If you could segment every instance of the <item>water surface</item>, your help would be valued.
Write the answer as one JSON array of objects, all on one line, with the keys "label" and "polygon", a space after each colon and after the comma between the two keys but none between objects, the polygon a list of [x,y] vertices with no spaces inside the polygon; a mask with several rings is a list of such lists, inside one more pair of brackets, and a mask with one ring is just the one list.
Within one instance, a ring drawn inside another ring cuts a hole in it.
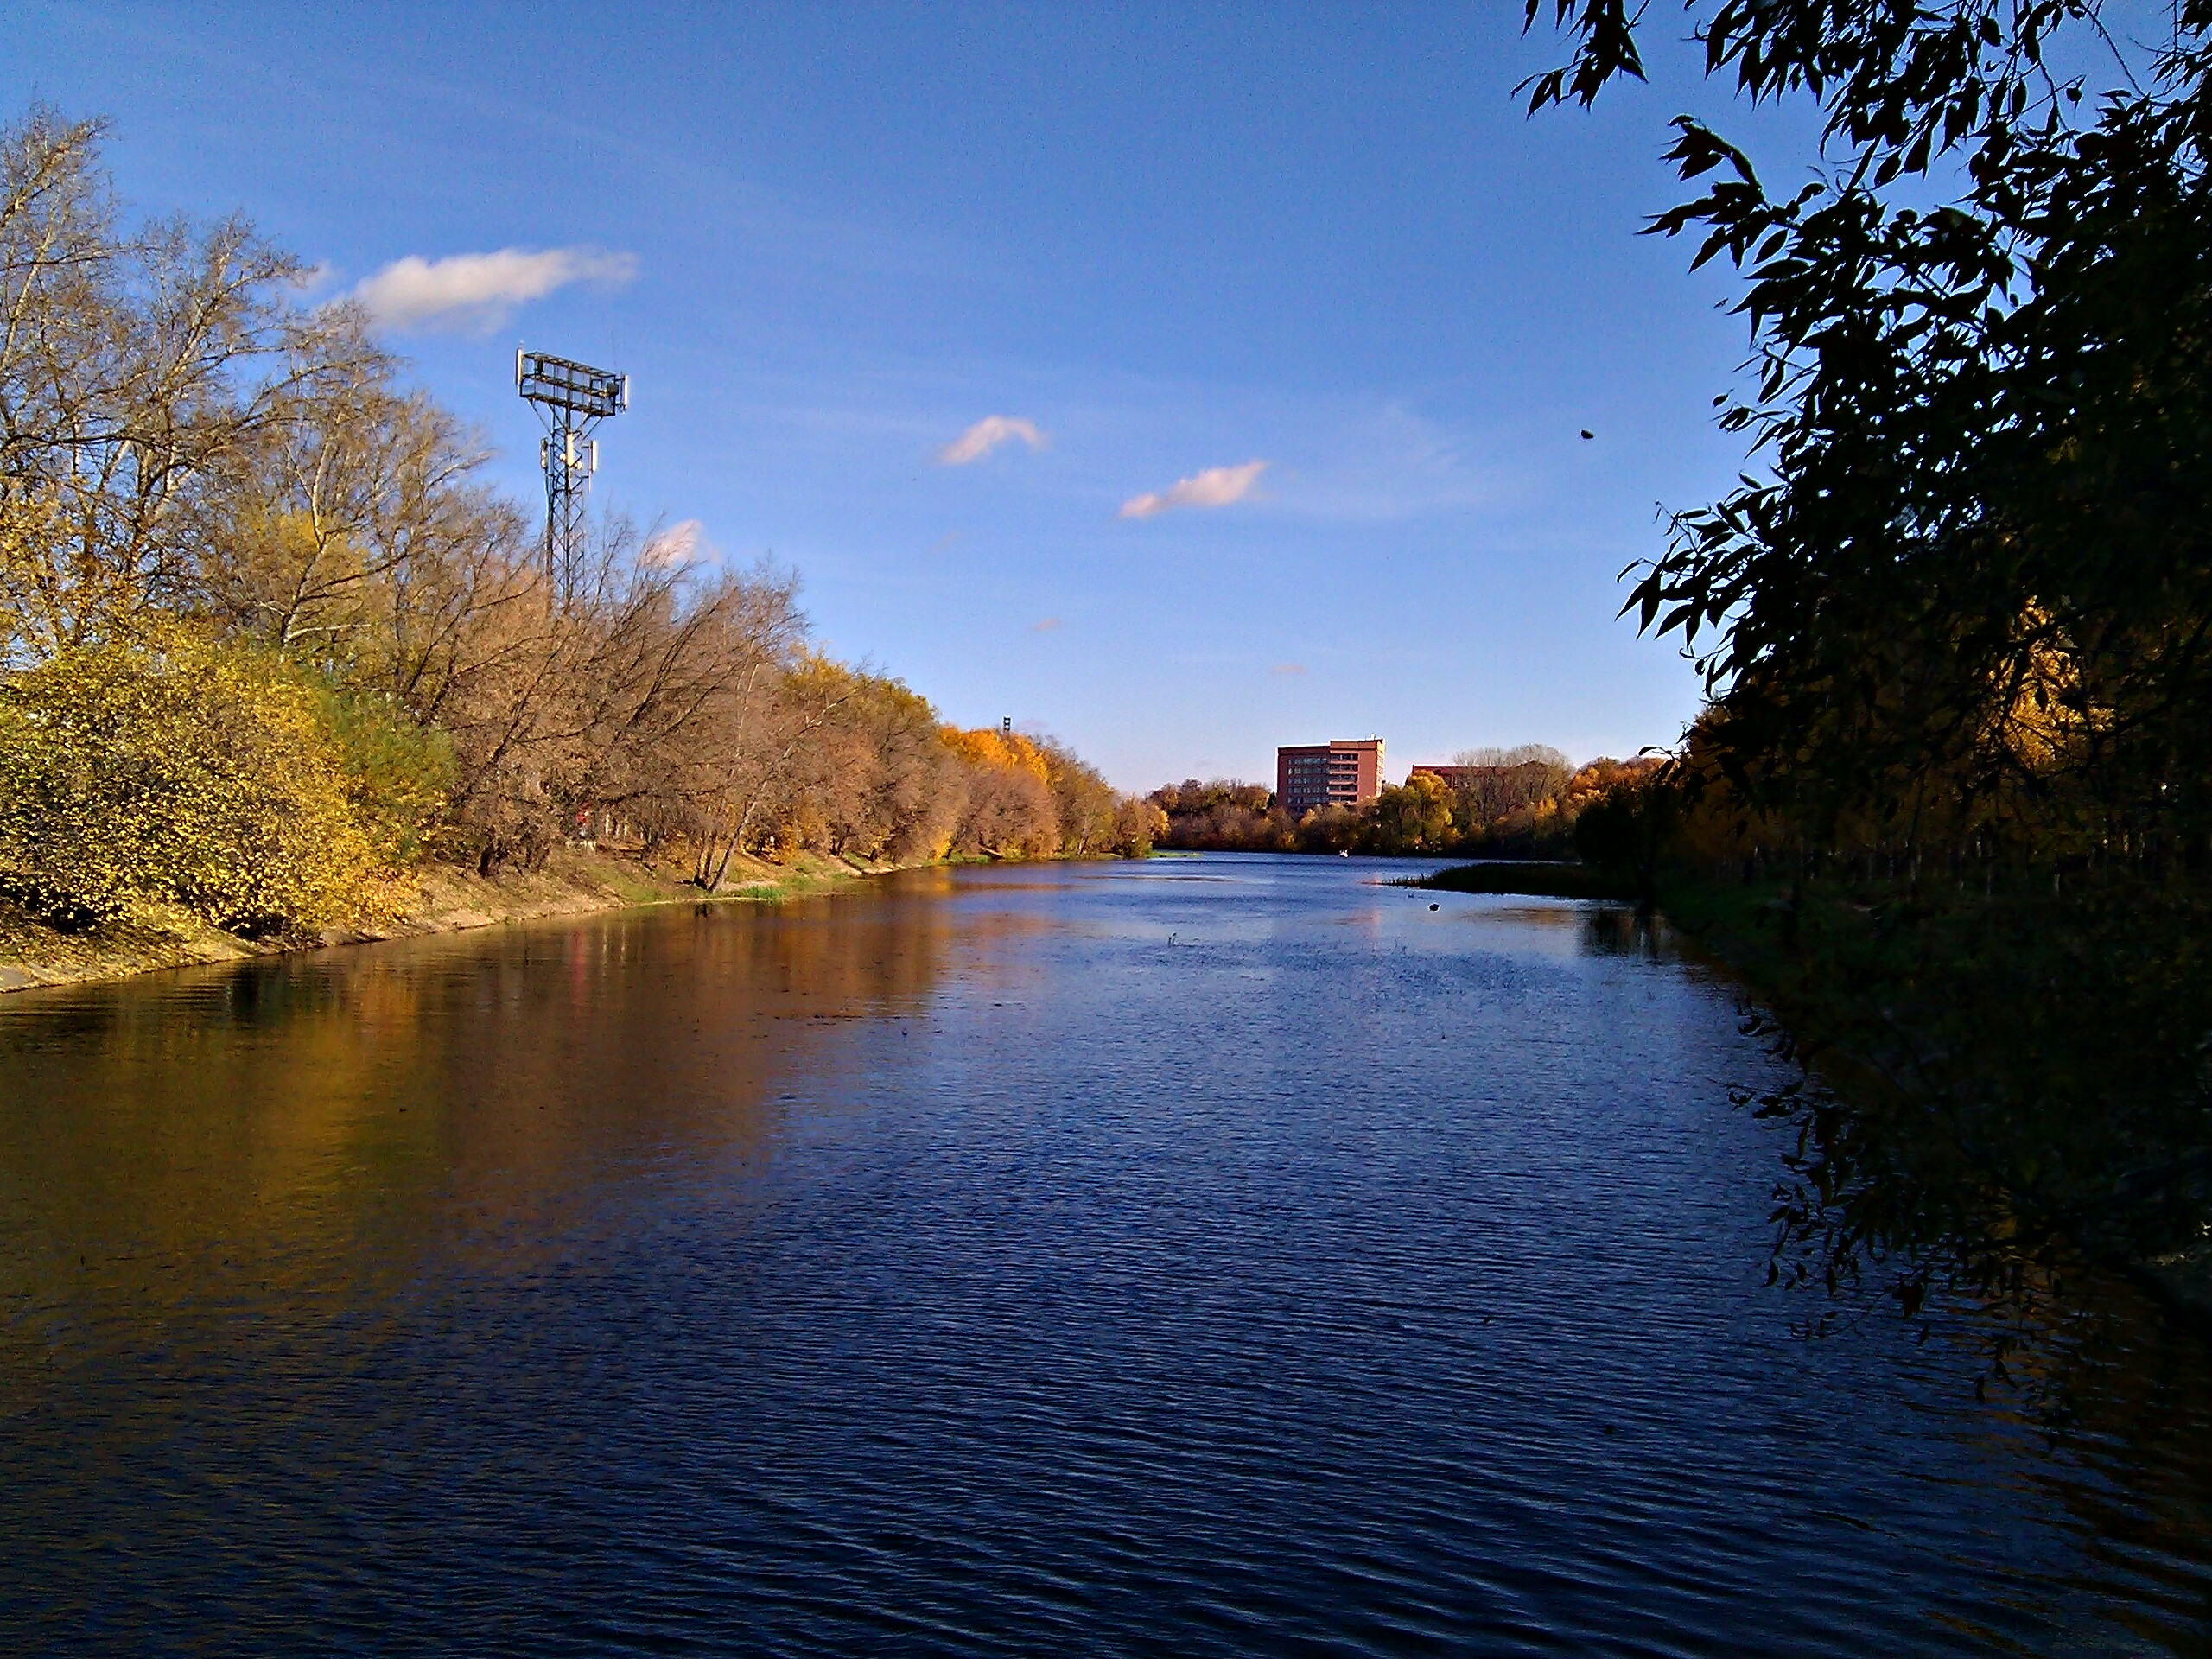
[{"label": "water surface", "polygon": [[0,1001],[0,1650],[27,1653],[1546,1653],[2198,1652],[2208,1645],[2206,1364],[2195,1339],[2145,1320],[2057,1442],[1973,1395],[1975,1355],[1875,1316],[1816,1344],[1789,1334],[1799,1306],[1761,1285],[1775,1144],[1726,1095],[1764,1074],[1728,986],[1600,907],[1382,887],[1404,865],[1229,856],[915,874],[804,904],[649,912],[337,951]]}]

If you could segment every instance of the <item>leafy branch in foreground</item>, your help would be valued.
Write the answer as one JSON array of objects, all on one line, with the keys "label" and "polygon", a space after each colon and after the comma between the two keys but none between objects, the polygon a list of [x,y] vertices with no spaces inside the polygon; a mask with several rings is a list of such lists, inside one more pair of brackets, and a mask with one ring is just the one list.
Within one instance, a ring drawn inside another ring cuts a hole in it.
[{"label": "leafy branch in foreground", "polygon": [[[1689,7],[1706,72],[1752,105],[1808,99],[1821,113],[1820,165],[1802,188],[1770,193],[1751,155],[1696,118],[1677,118],[1667,159],[1699,191],[1650,225],[1738,269],[1752,351],[1742,394],[1717,400],[1720,423],[1746,440],[1747,473],[1721,500],[1675,515],[1668,550],[1635,571],[1626,611],[1696,654],[1712,700],[1671,779],[1685,802],[1676,876],[1708,884],[1724,869],[1779,874],[1786,894],[1753,918],[1797,1052],[1827,1069],[1840,1092],[1768,1103],[1804,1136],[1779,1217],[1783,1257],[1802,1246],[1822,1282],[1880,1255],[1915,1306],[1941,1281],[2016,1298],[2066,1253],[2133,1265],[2202,1248],[2207,1234],[2212,1007],[2203,957],[2212,895],[2212,5],[2171,0],[2151,49],[2113,37],[2095,0],[1732,0]],[[1594,99],[1615,78],[1648,73],[1624,0],[1555,0],[1572,61],[1524,86],[1531,108]]]}]

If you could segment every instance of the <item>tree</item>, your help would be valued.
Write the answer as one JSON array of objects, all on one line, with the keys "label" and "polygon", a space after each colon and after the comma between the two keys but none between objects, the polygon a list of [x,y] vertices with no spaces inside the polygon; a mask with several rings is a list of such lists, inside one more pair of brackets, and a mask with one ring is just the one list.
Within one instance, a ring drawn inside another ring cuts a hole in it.
[{"label": "tree", "polygon": [[99,165],[100,124],[67,122],[42,106],[0,134],[0,762],[16,794],[0,802],[0,889],[50,918],[115,919],[145,906],[182,905],[224,926],[307,928],[369,898],[385,872],[435,849],[491,874],[512,861],[536,868],[563,842],[634,836],[655,850],[681,842],[701,887],[719,888],[737,857],[816,849],[907,861],[962,849],[1001,857],[1088,854],[1145,842],[1152,825],[1062,745],[945,731],[925,699],[816,651],[788,572],[725,568],[685,539],[603,519],[579,569],[555,584],[543,571],[531,514],[486,486],[485,442],[415,388],[350,303],[308,304],[300,264],[243,221],[129,223]]},{"label": "tree", "polygon": [[[292,302],[305,269],[296,257],[267,245],[242,219],[197,228],[177,219],[126,229],[98,162],[99,123],[70,124],[43,105],[0,133],[0,656],[7,661],[35,659],[110,637],[158,609],[181,604],[191,586],[194,509],[220,467],[276,418],[280,405],[345,379],[365,349],[351,314],[302,311]],[[35,537],[37,556],[23,556],[27,534]]]},{"label": "tree", "polygon": [[1413,776],[1403,786],[1386,786],[1367,810],[1365,833],[1359,838],[1363,849],[1389,855],[1443,851],[1456,841],[1451,791],[1433,774],[1422,773]]},{"label": "tree", "polygon": [[1062,856],[1093,857],[1113,849],[1122,834],[1121,798],[1103,777],[1065,745],[1046,736],[1033,741],[1045,762],[1047,783],[1052,795]]},{"label": "tree", "polygon": [[1201,781],[1195,779],[1155,790],[1147,798],[1166,820],[1160,845],[1194,850],[1288,851],[1297,844],[1297,828],[1266,785],[1235,780]]},{"label": "tree", "polygon": [[1167,832],[1170,824],[1166,813],[1147,798],[1127,796],[1122,797],[1116,806],[1113,837],[1109,850],[1125,857],[1141,858],[1148,856]]},{"label": "tree", "polygon": [[[940,857],[950,845],[965,789],[960,765],[939,736],[940,717],[928,702],[897,680],[842,669],[852,683],[852,695],[841,702],[790,779],[789,805],[780,811],[775,834],[791,844],[818,844],[840,855],[905,863]],[[803,810],[813,821],[812,833],[799,822]]]},{"label": "tree", "polygon": [[1669,779],[1653,768],[1618,778],[1577,812],[1573,822],[1573,842],[1576,854],[1586,864],[1634,877],[1639,900],[1647,907],[1656,902],[1659,869],[1675,830],[1680,799]]},{"label": "tree", "polygon": [[965,766],[966,799],[957,823],[952,850],[995,858],[1048,856],[1059,850],[1060,831],[1052,787],[1050,765],[1042,751],[1026,737],[988,728],[966,730],[948,727],[943,732],[947,746]]},{"label": "tree", "polygon": [[1463,829],[1471,832],[1506,829],[1516,817],[1524,817],[1562,793],[1571,783],[1574,769],[1566,755],[1556,748],[1534,744],[1509,748],[1488,747],[1463,751],[1454,755],[1454,813]]},{"label": "tree", "polygon": [[[1808,0],[1728,0],[1700,14],[1707,68],[1756,103],[1808,96],[1825,115],[1822,175],[1784,199],[1770,195],[1748,156],[1695,118],[1681,118],[1670,156],[1684,178],[1717,181],[1654,222],[1667,235],[1703,231],[1697,264],[1725,253],[1750,279],[1739,308],[1752,325],[1757,383],[1721,410],[1767,469],[1721,502],[1678,516],[1671,550],[1642,570],[1630,602],[1643,624],[1695,646],[1727,719],[1712,734],[1722,772],[1758,806],[1784,810],[1815,850],[1872,842],[2043,863],[2107,851],[2151,867],[2204,859],[2212,786],[2201,741],[2212,684],[2212,562],[2204,464],[2212,194],[2205,161],[2208,8],[2198,0],[2168,4],[2166,41],[2136,74],[2104,29],[2094,0],[1884,0],[1847,10]],[[1576,38],[1574,61],[1534,83],[1531,105],[1594,98],[1613,76],[1643,73],[1621,0],[1562,0],[1554,10]],[[2114,66],[2101,95],[2050,70],[2075,35]]]},{"label": "tree", "polygon": [[257,936],[315,928],[357,917],[378,868],[377,849],[351,802],[343,752],[322,723],[314,687],[271,657],[218,648],[186,628],[156,625],[137,640],[63,647],[34,668],[0,680],[0,892],[41,918],[66,929],[154,916],[174,906],[213,925]]},{"label": "tree", "polygon": [[[1668,550],[1638,570],[1628,610],[1699,652],[1712,697],[1681,768],[1690,843],[1710,855],[1732,822],[1748,868],[1780,839],[1791,877],[1769,995],[1790,1020],[1785,1046],[1850,1084],[1846,1103],[1811,1075],[1760,1106],[1797,1132],[1776,1210],[1777,1271],[1834,1287],[1878,1270],[1909,1313],[1942,1280],[2022,1311],[2083,1254],[2128,1265],[2202,1248],[2212,1202],[2212,986],[2203,943],[2212,933],[2212,3],[2167,0],[2147,52],[2115,40],[2094,0],[1723,0],[1693,7],[1707,70],[1755,104],[1806,98],[1824,117],[1821,170],[1788,196],[1770,194],[1749,155],[1694,118],[1680,118],[1669,157],[1705,193],[1657,216],[1655,231],[1702,233],[1695,264],[1725,255],[1743,275],[1755,377],[1719,416],[1751,444],[1752,468],[1725,499],[1676,516]],[[1644,73],[1625,0],[1554,0],[1575,55],[1531,86],[1531,105],[1594,99],[1614,76]],[[1851,903],[1817,903],[1823,880],[1846,887]]]}]

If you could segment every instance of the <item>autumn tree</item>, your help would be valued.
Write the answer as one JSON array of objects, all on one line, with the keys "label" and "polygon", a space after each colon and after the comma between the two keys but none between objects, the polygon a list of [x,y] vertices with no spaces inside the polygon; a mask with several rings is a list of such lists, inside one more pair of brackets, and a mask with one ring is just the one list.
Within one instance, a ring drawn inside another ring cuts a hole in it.
[{"label": "autumn tree", "polygon": [[[1787,897],[1773,912],[1787,1044],[1854,1084],[1843,1101],[1810,1076],[1762,1103],[1796,1133],[1777,1207],[1777,1273],[1827,1286],[1877,1279],[1911,1313],[1948,1282],[1995,1306],[2024,1307],[2083,1255],[2127,1264],[2201,1248],[2212,1205],[2212,1096],[2207,1096],[2212,850],[2212,4],[2168,0],[2110,29],[2099,0],[1692,0],[1705,73],[1754,106],[1796,102],[1818,115],[1821,142],[1810,174],[1767,164],[1707,121],[1680,117],[1668,156],[1693,192],[1651,226],[1740,272],[1752,372],[1718,411],[1751,454],[1737,486],[1674,518],[1669,545],[1637,572],[1629,607],[1641,625],[1695,652],[1712,700],[1683,761],[1688,845],[1711,859],[1729,822],[1751,868],[1780,844]],[[1572,60],[1531,84],[1532,105],[1596,99],[1612,79],[1647,73],[1628,0],[1527,0],[1569,30]]]},{"label": "autumn tree", "polygon": [[902,862],[959,849],[995,856],[1084,855],[1147,842],[1154,815],[1128,806],[1064,746],[944,729],[929,703],[899,683],[833,662],[814,647],[789,572],[725,566],[688,539],[601,519],[577,569],[548,580],[530,513],[487,485],[486,442],[404,378],[353,304],[303,300],[304,267],[243,221],[129,223],[99,165],[100,127],[38,109],[0,134],[0,775],[16,787],[0,836],[0,890],[48,915],[104,918],[172,900],[221,925],[279,930],[326,922],[397,868],[435,850],[493,873],[605,835],[688,853],[698,884],[717,889],[739,858],[818,849]]},{"label": "autumn tree", "polygon": [[1196,850],[1287,851],[1296,845],[1297,828],[1267,785],[1220,779],[1206,783],[1194,779],[1154,791],[1147,798],[1163,815],[1166,827],[1159,840],[1163,846]]},{"label": "autumn tree", "polygon": [[277,419],[282,406],[343,384],[366,349],[351,315],[302,310],[293,301],[306,269],[236,219],[200,227],[178,219],[127,226],[98,162],[99,123],[68,123],[42,105],[0,133],[0,652],[18,662],[118,637],[158,611],[188,605],[194,585],[196,510],[220,469]]},{"label": "autumn tree", "polygon": [[[1774,194],[1751,156],[1702,121],[1681,118],[1669,158],[1705,192],[1658,217],[1655,230],[1700,237],[1696,262],[1724,257],[1743,271],[1758,372],[1742,397],[1722,399],[1722,425],[1746,435],[1761,468],[1722,501],[1679,516],[1671,549],[1641,572],[1630,602],[1641,622],[1695,649],[1726,717],[1711,738],[1733,785],[1793,817],[1808,851],[1855,854],[1846,836],[1954,861],[1968,855],[2044,868],[2082,854],[2158,868],[2203,860],[2212,809],[2201,734],[2212,699],[2212,579],[2202,464],[2212,183],[2206,167],[2212,8],[2172,0],[2139,60],[2103,26],[2095,0],[1887,0],[1847,11],[1808,0],[1728,3],[1693,8],[1707,69],[1755,104],[1805,99],[1823,118],[1822,166],[1802,186]],[[1622,0],[1561,3],[1574,60],[1533,86],[1534,103],[1593,99],[1613,77],[1644,73]]]},{"label": "autumn tree", "polygon": [[1385,786],[1363,815],[1365,821],[1357,843],[1362,850],[1392,855],[1444,852],[1459,840],[1453,820],[1452,791],[1433,773],[1418,773],[1402,785]]},{"label": "autumn tree", "polygon": [[1060,830],[1048,761],[1041,750],[1026,736],[990,728],[967,730],[948,727],[944,731],[944,742],[963,765],[965,800],[956,827],[953,851],[997,858],[1046,856],[1059,850]]},{"label": "autumn tree", "polygon": [[[959,761],[942,740],[938,713],[925,700],[896,680],[843,669],[851,682],[851,695],[842,700],[790,781],[789,800],[809,804],[824,849],[844,856],[900,864],[942,857],[950,845],[966,793]],[[808,844],[796,822],[779,822],[778,835],[793,844]]]},{"label": "autumn tree", "polygon": [[0,678],[0,893],[45,921],[69,929],[125,920],[158,920],[165,907],[249,935],[281,934],[354,918],[382,861],[349,798],[343,753],[321,719],[314,686],[270,656],[213,646],[188,627],[149,623],[134,642],[62,645],[35,667]]}]

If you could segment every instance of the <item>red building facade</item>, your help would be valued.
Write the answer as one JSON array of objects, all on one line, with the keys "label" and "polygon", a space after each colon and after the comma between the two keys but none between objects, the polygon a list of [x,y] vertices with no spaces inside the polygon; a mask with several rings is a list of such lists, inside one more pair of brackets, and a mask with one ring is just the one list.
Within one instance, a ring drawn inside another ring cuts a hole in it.
[{"label": "red building facade", "polygon": [[1376,798],[1381,791],[1384,741],[1378,737],[1364,740],[1332,741],[1327,744],[1278,747],[1277,800],[1294,820],[1322,805],[1357,806]]}]

